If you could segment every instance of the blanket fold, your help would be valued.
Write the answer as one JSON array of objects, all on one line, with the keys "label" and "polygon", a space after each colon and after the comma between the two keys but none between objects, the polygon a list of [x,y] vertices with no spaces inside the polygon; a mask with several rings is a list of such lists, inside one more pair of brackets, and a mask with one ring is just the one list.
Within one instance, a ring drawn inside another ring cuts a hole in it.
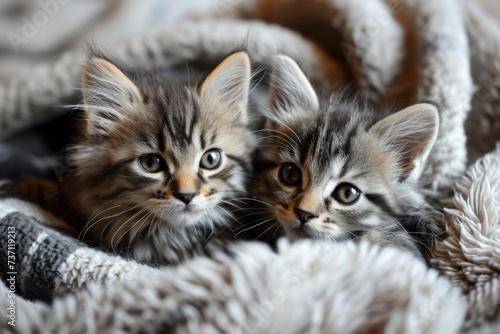
[{"label": "blanket fold", "polygon": [[[18,197],[15,183],[0,180],[0,234],[14,236],[0,239],[1,294],[0,307],[5,310],[15,301],[15,313],[1,319],[0,328],[11,333],[220,332],[234,333],[317,332],[400,332],[409,333],[500,332],[500,146],[494,149],[500,135],[500,58],[500,28],[472,1],[437,0],[366,1],[362,0],[256,0],[244,2],[222,0],[211,9],[182,20],[178,18],[162,29],[126,39],[104,48],[110,57],[128,68],[177,66],[187,63],[216,61],[235,49],[245,46],[256,67],[266,69],[269,57],[277,53],[288,54],[297,60],[308,77],[317,85],[333,86],[352,82],[358,93],[375,105],[401,107],[423,100],[437,104],[440,111],[441,129],[423,181],[431,196],[445,208],[447,237],[436,241],[429,268],[409,255],[365,244],[280,241],[276,252],[260,243],[241,243],[233,245],[229,253],[219,252],[212,258],[199,257],[175,267],[155,268],[92,248],[61,232],[68,226],[52,214]],[[68,111],[56,107],[78,98],[82,52],[68,52],[55,62],[41,65],[32,73],[9,77],[0,84],[0,134],[4,137],[34,123]],[[14,264],[9,255],[15,253]]]}]

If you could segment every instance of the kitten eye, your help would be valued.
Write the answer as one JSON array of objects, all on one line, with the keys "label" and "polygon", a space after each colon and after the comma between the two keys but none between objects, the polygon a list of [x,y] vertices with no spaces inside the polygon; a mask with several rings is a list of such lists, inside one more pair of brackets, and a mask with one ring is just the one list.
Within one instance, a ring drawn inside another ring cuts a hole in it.
[{"label": "kitten eye", "polygon": [[280,179],[285,185],[291,186],[295,186],[300,184],[302,180],[301,177],[301,172],[300,168],[296,165],[292,163],[287,163],[281,168],[279,173]]},{"label": "kitten eye", "polygon": [[155,173],[159,172],[162,168],[164,163],[162,158],[159,156],[155,154],[149,154],[139,158],[140,163],[143,169],[147,172],[151,173]]},{"label": "kitten eye", "polygon": [[358,197],[359,198],[361,193],[357,188],[350,184],[346,183],[342,183],[335,189],[332,195],[338,201],[344,204],[352,204],[357,201]]},{"label": "kitten eye", "polygon": [[212,149],[205,152],[200,161],[200,167],[209,170],[217,168],[220,164],[222,160],[222,154],[219,150],[215,149]]}]

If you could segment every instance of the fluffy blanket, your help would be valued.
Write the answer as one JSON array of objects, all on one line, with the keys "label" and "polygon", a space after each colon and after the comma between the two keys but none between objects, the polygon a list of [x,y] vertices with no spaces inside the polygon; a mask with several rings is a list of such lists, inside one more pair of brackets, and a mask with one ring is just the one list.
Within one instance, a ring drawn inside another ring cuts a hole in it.
[{"label": "fluffy blanket", "polygon": [[[0,307],[6,315],[1,317],[0,328],[11,333],[123,333],[138,332],[247,333],[328,333],[371,332],[407,333],[500,332],[500,148],[494,149],[500,134],[500,33],[498,26],[472,2],[451,0],[310,0],[241,1],[220,0],[207,10],[174,21],[166,28],[107,47],[110,56],[128,66],[174,66],[191,61],[218,59],[245,43],[255,65],[265,67],[268,56],[283,52],[296,58],[313,82],[335,84],[351,82],[360,94],[380,105],[406,105],[418,100],[432,100],[440,102],[441,129],[424,181],[430,192],[444,206],[448,235],[434,246],[429,268],[416,259],[392,249],[383,249],[367,244],[339,244],[305,241],[292,244],[281,240],[276,252],[260,243],[238,243],[211,258],[197,258],[177,267],[153,268],[93,249],[62,233],[66,225],[50,213],[19,198],[14,182],[0,182],[0,264],[2,277]],[[51,106],[63,104],[73,97],[80,80],[81,54],[74,51],[30,74],[12,77],[0,85],[0,130],[3,136],[62,111]]]}]

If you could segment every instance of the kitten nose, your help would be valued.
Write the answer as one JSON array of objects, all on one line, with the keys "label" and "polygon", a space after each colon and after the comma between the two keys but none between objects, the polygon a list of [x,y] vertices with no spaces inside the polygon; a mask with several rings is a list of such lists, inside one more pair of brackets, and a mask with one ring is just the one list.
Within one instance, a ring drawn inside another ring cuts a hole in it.
[{"label": "kitten nose", "polygon": [[295,212],[301,223],[304,224],[308,222],[310,220],[318,217],[315,213],[302,209],[297,207],[296,209],[295,207]]},{"label": "kitten nose", "polygon": [[175,192],[174,195],[175,197],[186,204],[186,205],[189,204],[196,194],[197,193],[192,192],[186,193]]}]

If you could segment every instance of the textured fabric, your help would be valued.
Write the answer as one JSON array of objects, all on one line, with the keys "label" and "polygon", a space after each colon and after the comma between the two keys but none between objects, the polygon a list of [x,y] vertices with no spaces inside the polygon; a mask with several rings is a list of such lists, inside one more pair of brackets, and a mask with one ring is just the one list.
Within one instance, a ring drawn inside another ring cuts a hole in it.
[{"label": "textured fabric", "polygon": [[[262,244],[235,244],[229,253],[219,253],[212,258],[197,258],[177,267],[153,268],[90,248],[54,230],[66,225],[49,213],[19,198],[14,184],[0,182],[0,222],[3,233],[16,224],[16,278],[12,286],[5,258],[0,265],[4,284],[0,285],[2,297],[14,289],[16,293],[16,328],[9,325],[10,318],[2,316],[0,325],[5,331],[22,333],[188,332],[200,333],[351,332],[453,333],[460,331],[483,333],[500,332],[500,217],[500,149],[494,148],[500,138],[499,59],[500,28],[471,1],[435,0],[372,1],[325,0],[312,2],[304,0],[255,1],[227,1],[200,16],[211,20],[177,23],[155,32],[125,40],[108,48],[110,56],[132,68],[136,66],[173,66],[196,60],[217,60],[246,42],[248,51],[257,66],[266,67],[268,57],[276,53],[286,53],[298,60],[308,77],[316,84],[336,84],[351,80],[360,94],[381,105],[411,104],[416,100],[431,100],[439,104],[442,127],[424,181],[430,195],[445,206],[448,233],[434,248],[429,268],[411,257],[392,249],[381,249],[365,244],[330,244],[306,241],[292,244],[280,241],[277,253]],[[53,115],[61,110],[47,108],[72,98],[79,81],[81,53],[67,53],[59,60],[25,76],[13,77],[0,85],[0,128],[3,135]],[[12,298],[0,298],[0,307],[6,310]],[[8,240],[1,239],[2,252],[9,247]],[[242,17],[269,22],[244,21]],[[313,39],[316,44],[301,36],[298,32]],[[468,161],[472,164],[465,173]]]},{"label": "textured fabric", "polygon": [[500,146],[497,150],[487,155],[476,163],[457,184],[456,191],[446,212],[448,233],[449,237],[436,245],[432,261],[432,265],[447,276],[466,293],[469,306],[466,327],[477,326],[486,321],[497,320],[500,316],[500,215]]},{"label": "textured fabric", "polygon": [[[183,266],[161,270],[155,277],[143,272],[136,279],[109,286],[93,283],[79,293],[55,300],[50,307],[36,303],[36,315],[28,322],[20,320],[17,330],[23,334],[43,327],[46,333],[105,333],[118,332],[131,333],[152,331],[202,333],[246,333],[371,332],[385,327],[388,331],[408,333],[456,332],[462,323],[465,311],[464,298],[449,282],[412,257],[392,249],[383,250],[366,245],[301,242],[291,245],[284,241],[278,245],[278,255],[262,244],[246,244],[233,247],[232,256],[222,253],[216,255],[215,259],[197,258]],[[23,315],[33,311],[34,306],[19,303],[19,313]],[[367,285],[368,275],[373,284]]]},{"label": "textured fabric", "polygon": [[[53,231],[42,227],[35,218],[27,216],[19,212],[14,212],[6,216],[1,219],[0,230],[1,234],[7,236],[9,229],[15,229],[15,253],[24,255],[16,260],[16,289],[20,295],[32,299],[47,301],[51,300],[54,287],[54,282],[58,275],[58,268],[63,260],[76,248],[76,243],[72,241],[67,242],[63,239],[58,240]],[[7,263],[8,238],[4,238],[1,242],[1,246],[2,252],[0,256],[1,263]],[[13,276],[6,271],[2,271],[2,277],[4,281],[9,277]]]}]

